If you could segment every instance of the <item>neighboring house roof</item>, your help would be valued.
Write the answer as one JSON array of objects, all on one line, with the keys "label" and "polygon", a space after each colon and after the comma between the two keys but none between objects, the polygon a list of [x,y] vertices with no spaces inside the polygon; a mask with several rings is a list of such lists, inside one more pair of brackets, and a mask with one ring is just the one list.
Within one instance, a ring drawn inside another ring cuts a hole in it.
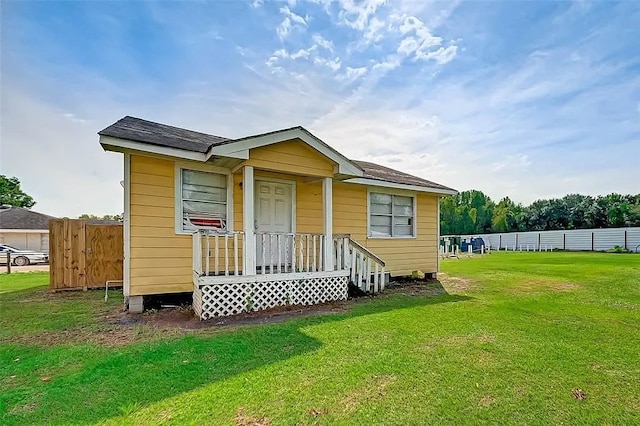
[{"label": "neighboring house roof", "polygon": [[49,230],[49,220],[54,218],[54,217],[33,211],[25,208],[17,207],[0,206],[0,229],[5,230],[11,229],[38,230]]},{"label": "neighboring house roof", "polygon": [[425,179],[383,166],[374,163],[354,160],[364,171],[364,178],[408,185],[424,187],[449,191],[456,191],[453,189],[445,186]]},{"label": "neighboring house roof", "polygon": [[[105,149],[140,149],[138,145],[131,145],[117,141],[117,139],[168,148],[168,154],[179,156],[181,152],[189,154],[186,158],[195,160],[206,161],[215,156],[248,159],[250,149],[297,138],[305,142],[338,164],[338,172],[348,176],[355,176],[348,182],[367,184],[386,183],[390,186],[400,188],[405,187],[417,190],[431,190],[438,193],[453,194],[457,192],[453,189],[406,173],[372,163],[360,161],[350,160],[307,130],[300,126],[234,139],[202,133],[157,123],[133,117],[127,116],[97,133],[101,136],[101,143]],[[152,152],[163,153],[158,150],[148,150]]]}]

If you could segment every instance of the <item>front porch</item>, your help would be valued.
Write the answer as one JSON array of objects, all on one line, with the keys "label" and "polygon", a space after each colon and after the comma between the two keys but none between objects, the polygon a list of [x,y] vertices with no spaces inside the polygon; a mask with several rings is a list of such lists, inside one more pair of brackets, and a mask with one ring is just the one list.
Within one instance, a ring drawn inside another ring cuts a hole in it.
[{"label": "front porch", "polygon": [[[253,166],[244,165],[236,171],[242,171],[242,180],[234,189],[241,201],[242,216],[238,215],[234,224],[229,217],[212,218],[188,218],[196,231],[193,235],[193,282],[194,286],[193,307],[200,318],[205,319],[289,305],[307,305],[347,299],[349,282],[354,283],[365,292],[376,293],[384,288],[385,262],[346,235],[333,235],[333,177],[281,175],[274,177],[261,169],[256,176]],[[321,198],[322,204],[309,205],[309,195]],[[297,227],[319,230],[323,232],[296,232]],[[309,191],[309,184],[304,182],[315,182],[314,192]],[[229,229],[233,223],[238,230]],[[307,199],[306,203],[296,198]],[[303,215],[305,220],[296,220]]]},{"label": "front porch", "polygon": [[[247,252],[248,244],[244,232],[223,232],[207,230],[200,230],[193,234],[193,309],[200,319],[232,315],[290,305],[310,305],[347,299],[349,282],[366,292],[374,294],[383,291],[387,280],[384,262],[347,235],[333,235],[327,247],[323,234],[259,233],[253,235],[256,251]],[[250,275],[244,273],[248,258],[261,254],[256,271]],[[330,253],[328,259],[324,253]]]}]

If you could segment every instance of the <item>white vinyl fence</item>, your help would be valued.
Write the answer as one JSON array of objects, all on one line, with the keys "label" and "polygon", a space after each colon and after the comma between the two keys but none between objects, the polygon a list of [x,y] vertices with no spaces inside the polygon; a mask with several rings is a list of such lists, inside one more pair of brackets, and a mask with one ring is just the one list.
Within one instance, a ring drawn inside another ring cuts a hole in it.
[{"label": "white vinyl fence", "polygon": [[[528,251],[540,251],[558,249],[572,251],[605,251],[619,246],[635,252],[640,252],[640,227],[628,228],[587,229],[573,230],[539,231],[468,235],[458,236],[463,240],[475,237],[482,237],[486,246],[492,249],[502,249]],[[444,240],[455,236],[443,236]]]}]

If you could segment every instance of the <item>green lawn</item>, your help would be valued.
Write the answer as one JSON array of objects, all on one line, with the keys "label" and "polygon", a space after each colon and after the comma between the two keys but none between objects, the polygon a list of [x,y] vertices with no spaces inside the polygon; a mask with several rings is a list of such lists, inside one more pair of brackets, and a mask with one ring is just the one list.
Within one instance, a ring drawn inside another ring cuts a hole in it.
[{"label": "green lawn", "polygon": [[[115,291],[105,306],[102,292],[48,295],[42,288],[25,289],[26,283],[12,283],[19,276],[0,276],[1,347],[0,352],[0,424],[54,423],[59,424],[111,423],[116,424],[385,424],[640,424],[640,256],[584,253],[500,253],[480,258],[443,261],[443,284],[448,293],[430,297],[397,293],[355,303],[347,313],[295,319],[279,324],[219,330],[179,331],[166,335],[143,332],[134,326],[115,326],[106,320],[122,302]],[[95,334],[117,333],[125,328],[139,337],[126,344],[102,344]],[[73,340],[73,335],[93,337]]]},{"label": "green lawn", "polygon": [[49,282],[49,276],[48,272],[29,272],[27,273],[15,273],[10,275],[4,274],[0,274],[0,294],[22,290],[48,286]]}]

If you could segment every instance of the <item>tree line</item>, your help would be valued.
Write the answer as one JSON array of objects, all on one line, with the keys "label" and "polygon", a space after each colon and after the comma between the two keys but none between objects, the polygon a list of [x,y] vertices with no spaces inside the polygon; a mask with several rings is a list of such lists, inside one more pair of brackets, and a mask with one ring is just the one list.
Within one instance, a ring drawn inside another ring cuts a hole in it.
[{"label": "tree line", "polygon": [[626,227],[640,226],[640,195],[623,195],[614,193],[596,197],[578,194],[570,194],[560,198],[537,200],[527,206],[514,202],[508,197],[502,198],[497,204],[481,191],[472,190],[461,192],[454,196],[440,199],[440,230],[442,235],[477,234],[496,232],[513,232]]}]

